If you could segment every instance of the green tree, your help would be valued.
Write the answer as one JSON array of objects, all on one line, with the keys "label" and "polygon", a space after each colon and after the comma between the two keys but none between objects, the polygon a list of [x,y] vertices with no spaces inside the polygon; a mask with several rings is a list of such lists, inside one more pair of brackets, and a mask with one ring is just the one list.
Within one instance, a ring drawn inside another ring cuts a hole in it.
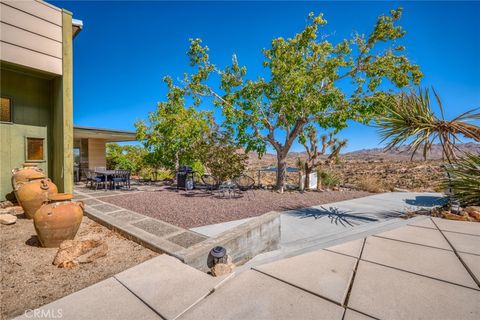
[{"label": "green tree", "polygon": [[[299,137],[300,142],[304,147],[307,154],[307,158],[303,163],[303,168],[305,175],[305,188],[309,189],[310,179],[310,174],[316,170],[323,164],[328,164],[337,159],[342,148],[346,146],[348,140],[340,140],[334,137],[334,133],[330,133],[327,135],[321,135],[319,144],[317,129],[312,125],[308,125]],[[330,154],[324,159],[322,158],[330,149]]]},{"label": "green tree", "polygon": [[[320,34],[320,30],[327,23],[322,14],[315,16],[311,12],[309,22],[303,31],[288,39],[280,38],[273,39],[270,48],[263,50],[265,58],[263,65],[269,72],[268,77],[246,78],[246,67],[240,66],[235,55],[230,66],[221,69],[209,61],[208,47],[203,46],[200,39],[191,40],[189,52],[190,63],[195,71],[190,75],[186,74],[184,78],[185,89],[192,95],[197,106],[206,97],[222,110],[225,120],[224,126],[236,134],[237,141],[244,146],[247,152],[253,150],[262,155],[269,143],[277,153],[277,188],[281,190],[285,187],[286,169],[286,157],[292,145],[307,124],[314,123],[323,128],[332,128],[338,130],[347,126],[347,119],[368,122],[381,106],[377,101],[390,93],[379,88],[408,86],[411,82],[418,84],[422,76],[418,66],[410,62],[404,54],[405,48],[396,44],[406,33],[401,27],[396,25],[401,16],[402,9],[391,10],[389,15],[379,17],[372,32],[367,36],[358,33],[350,39],[345,39],[335,44],[330,41],[330,37]],[[353,90],[343,91],[344,84],[350,82],[354,86]],[[215,81],[219,83],[218,87],[211,86]],[[277,131],[284,131],[281,136]]]},{"label": "green tree", "polygon": [[203,111],[198,111],[193,107],[186,107],[185,102],[184,91],[173,85],[171,78],[165,76],[165,81],[168,87],[167,100],[159,103],[156,111],[149,113],[148,122],[144,121],[140,121],[135,124],[137,132],[137,139],[142,141],[149,154],[145,160],[153,167],[157,169],[161,167],[174,171],[178,169],[179,165],[193,165],[198,159],[198,155],[194,147],[207,136],[210,131],[210,126],[213,122],[211,112]]},{"label": "green tree", "polygon": [[107,167],[113,169],[120,169],[129,170],[136,175],[142,168],[145,164],[144,159],[147,153],[146,149],[141,146],[128,145],[122,146],[116,143],[108,143],[106,146],[106,153]]}]

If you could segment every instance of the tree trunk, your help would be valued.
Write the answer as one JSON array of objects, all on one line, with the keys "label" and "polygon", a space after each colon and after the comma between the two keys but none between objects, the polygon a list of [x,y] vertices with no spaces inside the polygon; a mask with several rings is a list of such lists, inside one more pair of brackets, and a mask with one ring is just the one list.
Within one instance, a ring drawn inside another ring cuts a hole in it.
[{"label": "tree trunk", "polygon": [[277,190],[281,192],[282,194],[285,189],[286,185],[286,170],[287,168],[286,155],[279,153],[277,155],[277,169],[276,186]]}]

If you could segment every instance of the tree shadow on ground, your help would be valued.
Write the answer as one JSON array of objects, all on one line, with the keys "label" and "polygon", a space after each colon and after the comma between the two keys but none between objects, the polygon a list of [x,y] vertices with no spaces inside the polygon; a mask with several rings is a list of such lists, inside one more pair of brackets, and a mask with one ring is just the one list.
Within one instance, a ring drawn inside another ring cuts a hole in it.
[{"label": "tree shadow on ground", "polygon": [[430,207],[441,206],[447,203],[448,201],[449,200],[445,197],[437,196],[416,196],[415,199],[406,199],[405,202],[410,205],[415,206]]},{"label": "tree shadow on ground", "polygon": [[314,208],[303,208],[290,211],[288,214],[297,216],[301,219],[311,218],[318,219],[326,218],[330,219],[330,223],[343,226],[345,227],[358,225],[362,223],[376,222],[382,219],[403,217],[404,213],[399,211],[393,211],[377,212],[369,214],[347,210],[341,210],[336,207],[325,207],[321,206]]}]

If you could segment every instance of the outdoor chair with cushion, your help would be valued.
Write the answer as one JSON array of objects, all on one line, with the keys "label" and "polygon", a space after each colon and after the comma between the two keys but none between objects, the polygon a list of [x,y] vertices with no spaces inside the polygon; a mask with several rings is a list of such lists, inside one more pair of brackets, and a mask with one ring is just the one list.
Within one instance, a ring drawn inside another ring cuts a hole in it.
[{"label": "outdoor chair with cushion", "polygon": [[202,175],[201,178],[202,181],[208,191],[210,191],[210,193],[213,193],[213,190],[219,189],[218,188],[220,184],[218,180],[216,179],[211,175]]},{"label": "outdoor chair with cushion", "polygon": [[126,170],[115,170],[115,173],[112,179],[113,189],[117,189],[115,188],[119,185],[127,188],[130,189],[130,171]]},{"label": "outdoor chair with cushion", "polygon": [[251,177],[247,175],[243,174],[233,180],[234,183],[236,187],[241,193],[245,193],[250,200],[250,198],[248,192],[249,190],[252,194],[255,199],[254,187],[255,183],[255,180]]},{"label": "outdoor chair with cushion", "polygon": [[95,172],[95,170],[88,170],[89,174],[91,178],[91,186],[92,188],[94,184],[95,186],[95,190],[97,190],[99,184],[103,184],[106,183],[105,178],[104,176],[98,175]]}]

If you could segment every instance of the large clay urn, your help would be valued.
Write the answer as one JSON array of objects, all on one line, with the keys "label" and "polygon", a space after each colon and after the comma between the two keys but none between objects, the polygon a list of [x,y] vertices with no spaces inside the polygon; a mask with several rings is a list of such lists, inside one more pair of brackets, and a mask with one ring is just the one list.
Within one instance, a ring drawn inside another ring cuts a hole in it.
[{"label": "large clay urn", "polygon": [[19,182],[25,183],[33,180],[46,178],[46,176],[42,169],[38,168],[36,164],[24,163],[22,168],[16,168],[12,170],[12,178],[11,176],[12,189],[13,189],[18,202],[20,203],[20,200],[18,199],[17,192],[18,187],[17,186]]},{"label": "large clay urn", "polygon": [[47,201],[49,196],[50,195],[58,193],[58,190],[55,184],[49,179],[38,179],[27,182],[20,182],[16,183],[16,187],[15,192],[18,200],[24,210],[26,217],[30,219],[34,217],[35,212],[41,207],[43,203]]},{"label": "large clay urn", "polygon": [[43,247],[59,247],[62,242],[66,240],[73,240],[82,222],[84,204],[80,201],[71,201],[73,196],[70,194],[61,194],[50,195],[48,201],[34,214],[34,226],[39,240]]}]

